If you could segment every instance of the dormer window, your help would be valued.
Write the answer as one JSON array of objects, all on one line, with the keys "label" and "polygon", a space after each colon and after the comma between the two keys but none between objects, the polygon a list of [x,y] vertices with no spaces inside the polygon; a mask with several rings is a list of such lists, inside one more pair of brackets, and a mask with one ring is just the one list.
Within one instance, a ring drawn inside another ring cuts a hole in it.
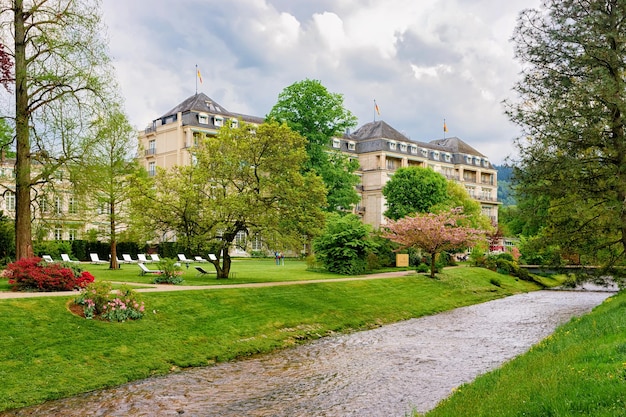
[{"label": "dormer window", "polygon": [[417,148],[418,150],[417,146],[412,145],[410,148],[410,152],[413,154],[417,154]]},{"label": "dormer window", "polygon": [[200,124],[208,124],[209,122],[209,118],[208,114],[204,113],[199,113],[198,116],[198,120]]},{"label": "dormer window", "polygon": [[474,164],[476,165],[480,165],[480,158],[476,157],[474,157],[473,160],[474,160]]},{"label": "dormer window", "polygon": [[428,151],[425,149],[421,149],[421,153],[423,157],[427,157],[428,155]]},{"label": "dormer window", "polygon": [[238,128],[239,124],[237,119],[231,119],[231,127],[234,128]]},{"label": "dormer window", "polygon": [[352,141],[348,142],[348,150],[353,151],[357,150],[356,149],[356,143]]},{"label": "dormer window", "polygon": [[471,164],[472,162],[472,157],[468,155],[467,156],[466,154],[465,159],[466,164]]},{"label": "dormer window", "polygon": [[332,143],[332,147],[336,149],[339,149],[341,144],[339,139],[334,138]]},{"label": "dormer window", "polygon": [[489,161],[488,159],[484,159],[483,158],[482,163],[484,167],[488,167],[489,165]]},{"label": "dormer window", "polygon": [[224,118],[220,116],[215,116],[214,119],[214,125],[218,127],[219,127],[223,126]]},{"label": "dormer window", "polygon": [[444,154],[444,159],[446,162],[450,162],[451,160],[451,154],[447,153]]},{"label": "dormer window", "polygon": [[435,160],[439,160],[439,152],[437,151],[433,151],[432,154],[432,158]]},{"label": "dormer window", "polygon": [[402,152],[406,152],[407,148],[407,144],[403,143],[400,144],[400,149]]},{"label": "dormer window", "polygon": [[396,142],[394,141],[390,141],[388,142],[389,144],[389,149],[392,150],[396,150]]}]

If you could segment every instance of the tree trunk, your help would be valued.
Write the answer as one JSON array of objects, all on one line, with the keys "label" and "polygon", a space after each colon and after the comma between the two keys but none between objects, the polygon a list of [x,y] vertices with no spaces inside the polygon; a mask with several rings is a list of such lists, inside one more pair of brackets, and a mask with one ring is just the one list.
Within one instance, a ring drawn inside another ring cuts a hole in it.
[{"label": "tree trunk", "polygon": [[29,126],[29,104],[26,64],[25,26],[23,4],[23,0],[15,0],[14,5],[15,46],[16,114],[15,128],[16,140],[16,161],[15,168],[16,200],[15,223],[16,259],[33,257],[30,196],[31,184],[31,164]]},{"label": "tree trunk", "polygon": [[435,278],[436,276],[436,261],[437,253],[431,253],[431,263],[430,267],[431,271],[430,276],[431,278]]},{"label": "tree trunk", "polygon": [[111,213],[110,214],[110,252],[111,255],[110,260],[110,264],[109,269],[119,269],[119,265],[117,261],[116,242],[116,234],[115,211],[115,207],[114,203],[110,203],[110,209]]}]

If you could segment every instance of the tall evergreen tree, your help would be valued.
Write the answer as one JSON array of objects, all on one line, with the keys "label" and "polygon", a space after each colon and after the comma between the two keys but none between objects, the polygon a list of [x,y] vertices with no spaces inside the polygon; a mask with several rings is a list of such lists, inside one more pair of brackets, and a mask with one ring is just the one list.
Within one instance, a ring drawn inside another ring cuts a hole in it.
[{"label": "tall evergreen tree", "polygon": [[624,261],[626,246],[626,72],[626,3],[622,0],[544,0],[542,10],[528,9],[520,14],[513,38],[516,46],[516,56],[524,64],[522,77],[515,87],[521,99],[515,103],[508,102],[508,116],[523,128],[523,136],[516,141],[520,156],[515,173],[519,200],[547,202],[549,208],[543,212],[543,243],[558,244],[563,250],[586,255],[589,262],[603,262],[608,267]]}]

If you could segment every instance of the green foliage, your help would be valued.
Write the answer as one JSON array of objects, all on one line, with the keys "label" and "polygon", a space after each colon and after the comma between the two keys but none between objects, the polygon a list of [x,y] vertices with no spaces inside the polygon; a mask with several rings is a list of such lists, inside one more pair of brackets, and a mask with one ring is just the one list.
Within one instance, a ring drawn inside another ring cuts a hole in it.
[{"label": "green foliage", "polygon": [[163,258],[158,264],[158,269],[162,272],[159,274],[155,274],[152,282],[158,284],[181,284],[184,280],[182,276],[183,272],[179,262],[173,259],[169,258]]},{"label": "green foliage", "polygon": [[108,321],[121,322],[128,320],[137,320],[143,317],[145,308],[144,302],[139,300],[137,295],[128,285],[122,285],[119,289],[112,291],[111,283],[104,281],[92,283],[82,290],[79,296],[75,299],[75,303],[82,306],[85,318],[90,319],[97,318]]},{"label": "green foliage", "polygon": [[393,176],[385,185],[382,190],[387,202],[387,209],[384,214],[389,218],[393,220],[397,220],[411,214],[429,212],[433,206],[443,203],[447,198],[447,180],[441,175],[428,168],[414,167],[405,167],[397,169]]},{"label": "green foliage", "polygon": [[0,265],[10,263],[10,259],[14,258],[15,254],[14,224],[12,220],[4,215],[1,211],[0,213]]},{"label": "green foliage", "polygon": [[359,197],[354,188],[360,180],[353,172],[358,168],[358,162],[352,162],[344,155],[329,148],[332,137],[341,137],[346,130],[355,126],[357,122],[356,117],[348,110],[343,107],[343,95],[329,92],[318,80],[305,79],[285,88],[279,95],[278,100],[270,112],[267,119],[286,123],[293,130],[306,138],[306,151],[308,158],[302,167],[304,172],[313,171],[322,177],[328,193],[327,198],[327,211],[343,211],[350,208],[359,201]]},{"label": "green foliage", "polygon": [[426,263],[419,263],[416,268],[416,272],[421,273],[425,273],[429,272],[429,265]]},{"label": "green foliage", "polygon": [[520,210],[525,204],[528,217],[537,219],[537,233],[542,233],[540,242],[545,248],[560,247],[564,253],[584,254],[591,263],[609,267],[626,265],[626,130],[626,103],[624,63],[626,59],[626,51],[624,47],[626,3],[619,1],[599,2],[583,2],[564,0],[545,3],[545,9],[528,9],[521,13],[513,39],[516,46],[516,55],[523,64],[522,78],[515,86],[520,100],[508,104],[508,116],[523,129],[517,144],[519,159],[514,175]]},{"label": "green foliage", "polygon": [[14,139],[14,135],[13,128],[8,124],[7,120],[3,117],[4,118],[0,118],[0,152],[4,152],[4,154],[10,157],[14,157],[15,153],[10,151],[10,146]]},{"label": "green foliage", "polygon": [[365,272],[367,265],[366,258],[374,244],[369,240],[371,229],[369,225],[363,224],[357,216],[350,214],[343,216],[336,214],[330,214],[327,220],[327,224],[324,233],[313,241],[313,246],[317,257],[323,264],[328,271],[346,275],[350,275],[361,274]]},{"label": "green foliage", "polygon": [[35,254],[39,256],[46,255],[50,255],[54,259],[60,259],[63,252],[71,256],[72,254],[72,241],[59,241],[51,240],[49,241],[41,241],[35,242],[34,249]]},{"label": "green foliage", "polygon": [[447,180],[446,189],[446,197],[442,202],[432,206],[429,211],[436,213],[448,211],[455,209],[460,209],[464,217],[459,222],[460,225],[467,226],[484,230],[489,231],[493,229],[491,219],[482,214],[482,209],[480,203],[470,196],[465,187],[455,181]]}]

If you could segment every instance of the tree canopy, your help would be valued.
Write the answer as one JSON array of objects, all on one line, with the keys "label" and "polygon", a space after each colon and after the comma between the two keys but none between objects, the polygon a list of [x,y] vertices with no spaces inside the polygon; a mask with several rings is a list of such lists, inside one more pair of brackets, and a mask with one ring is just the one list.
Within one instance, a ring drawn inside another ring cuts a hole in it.
[{"label": "tree canopy", "polygon": [[395,171],[393,176],[385,185],[382,190],[382,194],[386,199],[388,207],[384,214],[389,218],[393,220],[397,220],[411,214],[429,212],[433,206],[443,203],[448,199],[446,178],[430,169],[419,167],[403,167]]},{"label": "tree canopy", "polygon": [[138,188],[138,195],[133,199],[135,207],[135,222],[152,231],[155,238],[174,234],[190,251],[215,253],[218,259],[214,262],[219,278],[228,278],[231,264],[229,250],[240,235],[260,238],[267,249],[300,249],[305,241],[318,235],[323,227],[324,217],[322,209],[325,193],[321,179],[312,172],[303,174],[300,169],[307,159],[304,138],[284,124],[269,122],[256,127],[242,123],[238,128],[223,126],[216,135],[204,138],[192,152],[195,162],[189,166],[178,166],[169,171],[159,169],[155,177]]},{"label": "tree canopy", "polygon": [[545,201],[547,209],[535,213],[543,224],[541,241],[547,245],[558,244],[565,251],[584,255],[589,262],[600,262],[607,266],[625,262],[626,244],[626,2],[619,0],[593,1],[545,0],[542,9],[528,9],[520,14],[513,38],[517,58],[523,63],[522,79],[514,86],[520,98],[518,102],[508,102],[507,112],[511,120],[523,128],[523,135],[516,142],[519,153],[515,174],[519,201]]},{"label": "tree canopy", "polygon": [[464,218],[457,210],[451,210],[446,212],[419,214],[408,216],[396,221],[390,221],[386,226],[387,232],[384,236],[393,241],[400,244],[402,248],[413,248],[423,250],[431,256],[431,277],[435,278],[436,268],[436,258],[441,252],[450,250],[459,249],[470,246],[484,239],[484,230],[477,229],[460,225]]},{"label": "tree canopy", "polygon": [[355,190],[355,186],[359,181],[358,177],[352,173],[358,168],[358,163],[350,161],[348,157],[333,149],[329,146],[333,137],[343,136],[347,129],[354,127],[357,122],[356,117],[343,106],[343,95],[336,93],[331,93],[317,80],[306,79],[288,86],[279,94],[277,102],[268,115],[268,120],[275,120],[286,123],[293,130],[299,133],[307,139],[306,148],[308,159],[303,166],[304,171],[315,171],[322,177],[327,189],[327,210],[332,211],[342,211],[350,208],[359,201],[359,197]]}]

